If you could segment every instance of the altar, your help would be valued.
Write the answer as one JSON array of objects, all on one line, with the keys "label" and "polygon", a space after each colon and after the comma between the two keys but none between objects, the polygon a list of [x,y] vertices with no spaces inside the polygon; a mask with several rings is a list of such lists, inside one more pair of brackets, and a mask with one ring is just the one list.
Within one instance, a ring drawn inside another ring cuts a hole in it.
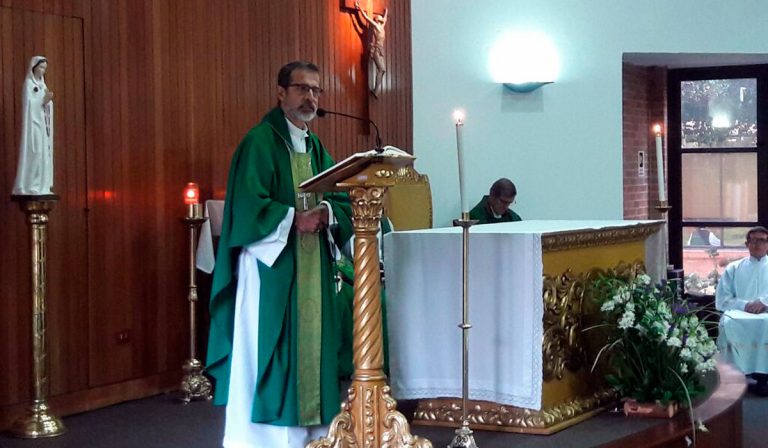
[{"label": "altar", "polygon": [[[524,221],[471,227],[469,251],[469,387],[468,415],[472,428],[546,434],[556,432],[590,416],[615,399],[612,392],[590,373],[591,349],[583,330],[597,312],[585,297],[585,285],[601,271],[644,270],[657,282],[665,273],[664,244],[660,221]],[[386,277],[390,363],[390,382],[395,399],[420,399],[413,423],[458,426],[461,419],[462,370],[461,357],[462,273],[460,228],[438,228],[392,233],[384,237],[384,257]]]}]

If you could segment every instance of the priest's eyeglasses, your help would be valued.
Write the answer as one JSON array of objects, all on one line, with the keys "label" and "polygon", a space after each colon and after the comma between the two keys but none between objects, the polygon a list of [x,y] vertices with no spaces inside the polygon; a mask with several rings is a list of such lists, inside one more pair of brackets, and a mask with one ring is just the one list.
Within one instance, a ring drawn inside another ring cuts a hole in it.
[{"label": "priest's eyeglasses", "polygon": [[756,238],[752,237],[747,240],[747,243],[752,244],[764,244],[768,243],[768,239],[764,238]]},{"label": "priest's eyeglasses", "polygon": [[294,87],[299,89],[305,95],[311,92],[315,97],[319,97],[324,91],[322,88],[301,83],[294,83],[287,86],[290,87]]}]

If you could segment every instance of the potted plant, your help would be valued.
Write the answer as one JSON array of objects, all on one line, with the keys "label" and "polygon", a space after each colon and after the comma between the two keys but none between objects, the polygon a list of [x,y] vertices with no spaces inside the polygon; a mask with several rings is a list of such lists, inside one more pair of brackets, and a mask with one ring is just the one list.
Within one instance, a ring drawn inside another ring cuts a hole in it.
[{"label": "potted plant", "polygon": [[627,415],[670,417],[676,412],[679,406],[690,407],[693,398],[703,392],[702,375],[715,368],[714,356],[717,351],[716,344],[708,334],[705,324],[696,316],[697,309],[689,306],[686,301],[678,297],[675,285],[665,282],[653,286],[649,275],[641,274],[632,279],[605,275],[598,277],[593,284],[593,296],[600,307],[602,323],[592,327],[606,330],[607,343],[598,351],[593,367],[604,357],[608,357],[606,381],[625,399],[624,410]]}]

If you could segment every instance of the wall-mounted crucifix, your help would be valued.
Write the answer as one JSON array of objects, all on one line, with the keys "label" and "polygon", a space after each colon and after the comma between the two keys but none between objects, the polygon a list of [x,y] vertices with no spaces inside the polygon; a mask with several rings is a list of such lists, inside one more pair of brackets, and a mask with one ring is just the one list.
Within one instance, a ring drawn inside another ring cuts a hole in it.
[{"label": "wall-mounted crucifix", "polygon": [[368,48],[368,78],[369,90],[374,97],[378,98],[381,92],[383,78],[386,71],[386,61],[384,49],[385,37],[386,37],[385,28],[388,18],[388,8],[384,8],[382,12],[377,12],[373,4],[372,0],[364,0],[365,5],[361,5],[359,0],[344,0],[343,8],[354,14],[359,27],[364,30],[365,41]]}]

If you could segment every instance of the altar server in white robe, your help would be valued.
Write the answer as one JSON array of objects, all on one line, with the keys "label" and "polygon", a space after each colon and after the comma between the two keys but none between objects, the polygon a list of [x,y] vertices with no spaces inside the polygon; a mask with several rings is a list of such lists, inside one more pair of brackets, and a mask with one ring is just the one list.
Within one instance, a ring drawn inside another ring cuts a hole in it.
[{"label": "altar server in white robe", "polygon": [[749,256],[730,263],[726,268],[719,282],[716,293],[716,308],[723,313],[720,323],[720,330],[718,344],[726,359],[734,364],[746,374],[751,374],[757,381],[754,391],[762,395],[768,395],[768,339],[768,230],[764,227],[756,227],[749,230],[746,237],[746,245],[749,251]]}]

